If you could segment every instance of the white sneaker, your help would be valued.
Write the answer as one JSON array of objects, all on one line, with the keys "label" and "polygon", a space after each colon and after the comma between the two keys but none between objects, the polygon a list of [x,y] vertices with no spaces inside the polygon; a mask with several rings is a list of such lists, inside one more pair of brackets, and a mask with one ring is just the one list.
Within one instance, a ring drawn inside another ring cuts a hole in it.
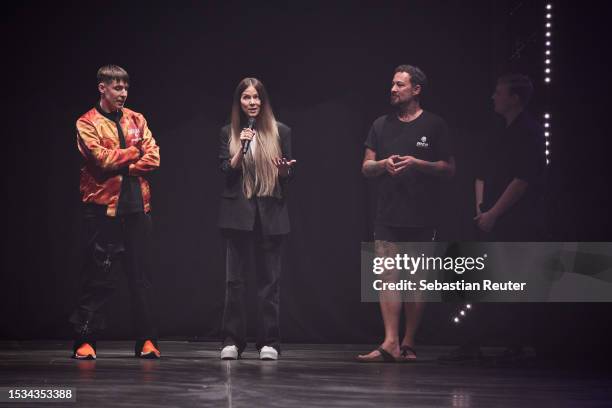
[{"label": "white sneaker", "polygon": [[272,347],[268,346],[265,346],[261,348],[260,353],[260,360],[277,360],[278,358],[278,353],[276,349]]},{"label": "white sneaker", "polygon": [[230,345],[226,346],[222,349],[220,358],[223,360],[237,360],[238,358],[238,350],[237,346],[233,345]]}]

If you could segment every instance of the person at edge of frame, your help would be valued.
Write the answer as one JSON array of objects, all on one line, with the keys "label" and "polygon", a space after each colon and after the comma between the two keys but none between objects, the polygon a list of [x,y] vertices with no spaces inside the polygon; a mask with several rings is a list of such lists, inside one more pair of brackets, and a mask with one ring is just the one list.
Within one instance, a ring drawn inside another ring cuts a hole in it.
[{"label": "person at edge of frame", "polygon": [[[527,109],[534,91],[532,81],[526,75],[511,73],[499,77],[492,97],[494,110],[503,120],[485,143],[483,158],[480,162],[475,181],[475,212],[474,221],[478,240],[488,242],[527,242],[540,241],[546,236],[543,232],[542,199],[546,165],[544,130]],[[541,308],[536,304],[490,302],[476,305],[459,328],[458,335],[461,345],[450,352],[439,357],[439,361],[445,363],[479,362],[485,359],[480,347],[485,338],[501,334],[507,344],[505,350],[492,358],[498,363],[512,363],[526,358],[525,343],[535,340],[534,316]],[[502,314],[506,316],[501,327],[495,326]],[[490,324],[484,324],[484,320],[491,320]]]}]

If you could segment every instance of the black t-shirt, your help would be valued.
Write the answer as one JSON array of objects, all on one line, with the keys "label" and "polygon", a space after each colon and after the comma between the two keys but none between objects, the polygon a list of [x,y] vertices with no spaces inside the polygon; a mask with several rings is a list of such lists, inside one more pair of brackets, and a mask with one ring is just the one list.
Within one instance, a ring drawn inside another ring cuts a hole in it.
[{"label": "black t-shirt", "polygon": [[[125,166],[118,171],[123,176],[117,209],[117,215],[123,215],[144,212],[144,207],[141,188],[138,177],[129,175],[129,166]],[[114,122],[117,129],[121,149],[126,149],[126,144],[125,137],[122,129],[120,125],[120,121],[123,115],[121,110],[112,113],[108,113],[102,110],[98,103],[95,108],[104,116]]]},{"label": "black t-shirt", "polygon": [[[530,237],[537,223],[539,206],[538,200],[541,196],[544,179],[545,159],[545,152],[543,128],[533,117],[526,112],[522,112],[509,126],[505,126],[505,122],[491,132],[491,136],[485,144],[484,154],[479,167],[477,177],[484,181],[484,192],[481,210],[486,211],[492,208],[501,196],[512,180],[516,178],[528,182],[528,188],[524,195],[503,215],[497,221],[494,231],[503,236],[505,231],[509,232],[524,230],[525,240]],[[512,237],[518,236],[513,233]]]},{"label": "black t-shirt", "polygon": [[[383,160],[394,154],[405,156],[410,155],[418,159],[433,162],[442,160],[447,161],[453,156],[447,126],[443,118],[424,110],[419,117],[410,122],[403,122],[398,119],[396,114],[385,115],[375,120],[364,145],[376,152],[376,160]],[[392,177],[386,172],[379,179],[376,224],[401,227],[437,227],[438,219],[441,181],[440,177],[423,173],[417,170],[407,170],[402,175]]]}]

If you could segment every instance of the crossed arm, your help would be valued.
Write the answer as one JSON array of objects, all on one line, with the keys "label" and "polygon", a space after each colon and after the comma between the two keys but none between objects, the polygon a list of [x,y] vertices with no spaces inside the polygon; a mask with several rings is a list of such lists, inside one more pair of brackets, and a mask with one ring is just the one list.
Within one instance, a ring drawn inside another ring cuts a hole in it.
[{"label": "crossed arm", "polygon": [[100,136],[92,123],[86,120],[80,119],[77,123],[77,145],[82,155],[90,159],[100,168],[105,171],[114,171],[128,166],[129,170],[129,175],[143,175],[152,171],[159,167],[160,162],[159,149],[145,121],[143,127],[143,139],[138,146],[134,145],[127,148],[109,149],[102,145]]}]

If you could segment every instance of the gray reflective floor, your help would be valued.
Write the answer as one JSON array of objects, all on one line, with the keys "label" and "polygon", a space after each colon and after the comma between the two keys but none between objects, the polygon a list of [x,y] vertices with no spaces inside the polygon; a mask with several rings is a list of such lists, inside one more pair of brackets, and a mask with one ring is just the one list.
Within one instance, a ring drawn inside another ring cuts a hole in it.
[{"label": "gray reflective floor", "polygon": [[[281,361],[260,362],[254,349],[247,350],[240,361],[225,362],[218,359],[218,343],[160,342],[163,355],[160,361],[140,360],[131,356],[132,342],[99,342],[97,361],[76,361],[68,358],[70,342],[0,342],[0,386],[60,386],[77,388],[77,402],[63,406],[104,407],[324,407],[607,407],[612,406],[612,374],[600,371],[537,367],[529,365],[518,367],[482,366],[451,366],[438,364],[434,358],[450,349],[439,347],[418,347],[420,362],[407,364],[361,364],[352,360],[357,353],[369,350],[370,346],[307,345],[285,344]],[[62,406],[46,402],[31,404],[8,403],[0,406]]]}]

